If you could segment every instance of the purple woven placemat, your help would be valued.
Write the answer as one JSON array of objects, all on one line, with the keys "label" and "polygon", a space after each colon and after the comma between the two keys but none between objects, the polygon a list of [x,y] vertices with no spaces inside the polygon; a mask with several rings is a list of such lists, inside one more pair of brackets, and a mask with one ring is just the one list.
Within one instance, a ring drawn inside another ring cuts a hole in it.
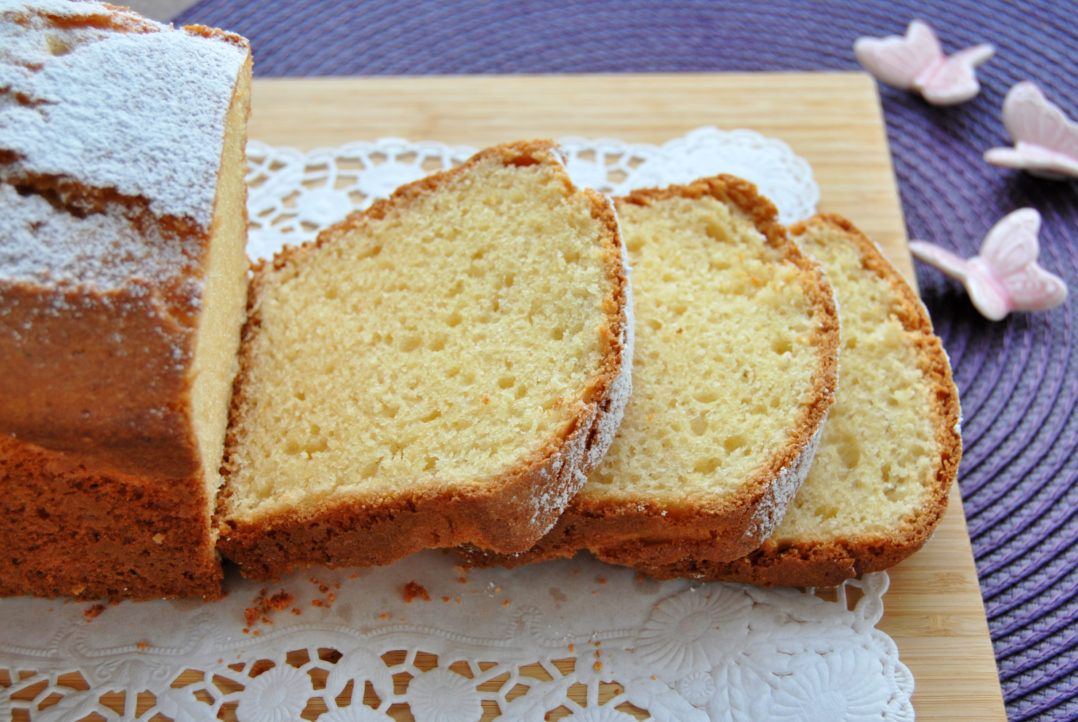
[{"label": "purple woven placemat", "polygon": [[[1009,143],[998,113],[1005,92],[1019,80],[1032,79],[1072,118],[1078,117],[1078,98],[1073,79],[1078,52],[1074,3],[936,2],[793,2],[724,4],[706,0],[661,3],[572,1],[516,2],[246,2],[203,0],[175,19],[229,28],[252,39],[258,76],[305,75],[712,71],[857,69],[851,48],[856,36],[901,34],[910,18],[921,17],[938,29],[948,52],[979,42],[994,43],[998,54],[978,70],[984,90],[971,103],[937,109],[906,93],[882,87],[884,113],[910,237],[938,242],[966,256],[976,253],[986,232],[1003,214],[1030,205],[1042,212],[1041,263],[1064,278],[1073,296],[1078,289],[1078,183],[1051,182],[988,166],[980,158],[986,148]],[[1078,719],[1078,412],[1078,357],[1071,299],[1064,307],[1040,314],[1016,314],[997,324],[981,319],[958,286],[933,270],[917,268],[923,296],[950,356],[963,399],[965,448],[960,482],[1009,717],[1013,719]]]}]

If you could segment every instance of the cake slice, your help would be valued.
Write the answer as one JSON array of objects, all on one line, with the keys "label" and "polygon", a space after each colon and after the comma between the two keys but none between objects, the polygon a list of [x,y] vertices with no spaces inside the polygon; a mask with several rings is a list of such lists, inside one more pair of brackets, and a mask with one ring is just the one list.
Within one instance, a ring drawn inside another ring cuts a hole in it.
[{"label": "cake slice", "polygon": [[536,141],[492,147],[457,168],[400,188],[391,197],[321,233],[315,243],[286,250],[256,270],[252,283],[224,466],[226,481],[219,503],[220,549],[250,577],[269,580],[299,565],[318,564],[333,566],[385,564],[419,549],[471,543],[502,552],[524,551],[549,529],[610,444],[630,390],[632,328],[629,283],[613,205],[597,193],[574,189],[553,143]]},{"label": "cake slice", "polygon": [[129,11],[91,2],[18,2],[0,1],[0,323],[0,536],[5,552],[0,563],[0,594],[67,595],[82,598],[219,597],[221,572],[212,517],[246,295],[245,142],[251,67],[248,43],[241,37],[201,27],[176,29],[148,21]]},{"label": "cake slice", "polygon": [[463,552],[468,563],[513,565],[573,554],[586,548],[603,560],[621,564],[670,563],[683,554],[667,540],[677,538],[706,543],[718,558],[734,559],[752,550],[771,534],[807,472],[833,397],[837,374],[838,320],[831,290],[818,266],[803,255],[776,220],[776,210],[748,181],[722,175],[667,189],[638,191],[616,202],[633,271],[637,332],[633,394],[610,452],[556,525],[534,548],[520,555],[498,555],[472,548]]},{"label": "cake slice", "polygon": [[760,548],[739,559],[722,563],[707,545],[681,546],[691,556],[669,565],[640,565],[644,572],[659,578],[681,576],[769,585],[831,586],[853,576],[890,567],[922,547],[942,517],[961,457],[959,400],[945,353],[917,296],[871,241],[843,218],[821,215],[791,229],[806,252],[819,260],[832,280],[841,311],[844,338],[840,359],[842,374],[838,392],[812,469],[778,529]]}]

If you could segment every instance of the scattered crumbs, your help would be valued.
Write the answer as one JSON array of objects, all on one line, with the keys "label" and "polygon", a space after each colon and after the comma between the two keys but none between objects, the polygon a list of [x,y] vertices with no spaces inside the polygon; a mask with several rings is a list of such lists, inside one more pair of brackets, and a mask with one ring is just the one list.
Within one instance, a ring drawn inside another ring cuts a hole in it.
[{"label": "scattered crumbs", "polygon": [[657,681],[657,679],[656,675],[651,675],[651,680],[653,681]]},{"label": "scattered crumbs", "polygon": [[598,581],[599,584],[606,584],[607,582],[606,578],[604,577],[599,577],[597,581]]},{"label": "scattered crumbs", "polygon": [[106,604],[97,603],[88,608],[83,611],[83,616],[88,620],[94,619],[101,615],[106,609]]},{"label": "scattered crumbs", "polygon": [[458,582],[462,584],[466,584],[468,579],[464,576],[460,576],[462,577],[458,577]]},{"label": "scattered crumbs", "polygon": [[293,602],[293,595],[283,590],[269,596],[266,589],[261,589],[251,605],[244,610],[244,619],[247,627],[252,627],[259,622],[272,625],[272,613],[287,609]]},{"label": "scattered crumbs", "polygon": [[341,587],[341,586],[340,582],[336,582],[333,586],[334,589],[339,591]]},{"label": "scattered crumbs", "polygon": [[354,572],[350,575],[350,579],[357,579],[359,575],[358,572]]},{"label": "scattered crumbs", "polygon": [[430,602],[430,596],[426,588],[412,579],[403,586],[403,595],[406,603],[410,603],[417,598],[421,598],[426,601]]},{"label": "scattered crumbs", "polygon": [[574,653],[575,651],[575,645],[571,643],[568,645],[568,649],[570,653]]},{"label": "scattered crumbs", "polygon": [[307,580],[317,588],[320,594],[325,596],[319,599],[315,599],[311,601],[311,606],[326,609],[330,609],[336,600],[336,594],[330,591],[331,588],[329,584],[320,580],[311,575]]},{"label": "scattered crumbs", "polygon": [[223,658],[219,658],[217,661],[218,664],[223,664]]},{"label": "scattered crumbs", "polygon": [[138,641],[137,646],[139,650],[143,650],[147,649],[148,645],[148,641],[144,639],[142,640]]},{"label": "scattered crumbs", "polygon": [[599,672],[603,669],[603,665],[601,661],[596,661],[593,665],[593,669],[595,672]]},{"label": "scattered crumbs", "polygon": [[489,405],[490,401],[489,397],[483,395],[482,399],[482,403],[485,405]]},{"label": "scattered crumbs", "polygon": [[302,610],[298,607],[293,607],[291,610],[292,614],[298,616],[302,614]]},{"label": "scattered crumbs", "polygon": [[597,647],[601,646],[601,641],[596,640],[598,641],[593,642],[594,646]]},{"label": "scattered crumbs", "polygon": [[459,564],[453,566],[454,571],[462,575],[466,574],[470,569],[469,567]]},{"label": "scattered crumbs", "polygon": [[383,612],[379,616],[382,620],[388,619],[388,614]]},{"label": "scattered crumbs", "polygon": [[507,599],[502,601],[502,605],[504,606],[508,606],[509,604],[509,600]]},{"label": "scattered crumbs", "polygon": [[457,596],[454,601],[459,604],[461,603],[461,597]]},{"label": "scattered crumbs", "polygon": [[678,328],[676,331],[676,334],[680,334],[683,333],[683,329],[682,328]]},{"label": "scattered crumbs", "polygon": [[442,596],[442,601],[447,603],[450,601],[451,597],[450,598],[447,594],[446,596]]},{"label": "scattered crumbs", "polygon": [[260,636],[261,632],[260,630],[256,629],[251,632],[252,636]]},{"label": "scattered crumbs", "polygon": [[248,627],[244,627],[241,631],[245,634],[250,634],[250,630]]}]

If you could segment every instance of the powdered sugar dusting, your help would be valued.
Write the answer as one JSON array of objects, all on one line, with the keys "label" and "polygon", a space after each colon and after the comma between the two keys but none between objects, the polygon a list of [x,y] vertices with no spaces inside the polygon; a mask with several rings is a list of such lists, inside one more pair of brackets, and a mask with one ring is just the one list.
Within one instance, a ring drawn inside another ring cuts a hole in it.
[{"label": "powdered sugar dusting", "polygon": [[804,481],[811,467],[824,430],[826,414],[809,441],[792,464],[782,469],[754,510],[750,523],[745,533],[745,537],[760,542],[771,536],[783,518],[786,510]]},{"label": "powdered sugar dusting", "polygon": [[[153,223],[141,223],[126,216],[124,208],[112,206],[106,213],[91,214],[81,217],[58,211],[45,199],[36,195],[22,195],[12,186],[0,182],[0,205],[4,210],[0,217],[0,278],[44,284],[89,285],[101,290],[126,286],[133,280],[142,280],[159,287],[167,280],[184,277],[185,271],[193,272],[192,262],[200,257],[200,238],[164,238]],[[192,278],[191,298],[201,296],[201,283]]]},{"label": "powdered sugar dusting", "polygon": [[[146,198],[154,214],[189,218],[207,229],[211,220],[226,115],[237,76],[247,53],[236,45],[148,22],[136,32],[111,32],[92,27],[71,26],[70,20],[99,17],[110,11],[98,4],[57,2],[22,3],[1,0],[0,12],[8,22],[0,23],[0,135],[4,149],[16,152],[17,160],[0,171],[9,182],[28,175],[56,175],[94,188],[109,188],[127,196]],[[53,17],[66,18],[59,25]]]},{"label": "powdered sugar dusting", "polygon": [[[547,517],[544,533],[550,530],[571,499],[585,484],[589,473],[599,465],[610,447],[621,424],[632,387],[631,376],[635,339],[635,320],[631,284],[627,281],[625,289],[625,316],[620,339],[621,357],[618,372],[608,388],[606,397],[595,406],[592,412],[551,463],[554,473],[561,483],[548,486],[547,491],[536,498],[531,522],[535,525]],[[631,272],[624,244],[620,244],[621,264],[627,280]],[[570,479],[560,479],[566,473]],[[612,202],[607,199],[612,209]]]}]

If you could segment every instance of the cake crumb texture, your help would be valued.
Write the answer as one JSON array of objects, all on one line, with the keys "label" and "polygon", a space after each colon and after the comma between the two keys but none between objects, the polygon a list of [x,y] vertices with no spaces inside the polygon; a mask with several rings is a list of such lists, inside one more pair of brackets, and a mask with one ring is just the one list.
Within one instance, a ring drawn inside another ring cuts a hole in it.
[{"label": "cake crumb texture", "polygon": [[623,249],[613,209],[603,197],[573,188],[551,143],[534,140],[487,149],[459,168],[415,183],[320,235],[316,244],[284,252],[255,273],[241,356],[226,463],[227,481],[221,497],[222,549],[250,575],[272,578],[295,564],[315,563],[335,565],[382,564],[421,548],[472,542],[509,551],[526,548],[551,525],[610,443],[629,391],[632,328]]},{"label": "cake crumb texture", "polygon": [[842,217],[825,214],[791,228],[806,251],[820,261],[834,284],[843,326],[840,385],[813,466],[777,530],[761,547],[743,558],[723,563],[713,557],[707,544],[682,545],[685,558],[668,566],[647,566],[642,569],[655,577],[682,576],[773,585],[830,586],[859,574],[889,567],[921,548],[942,517],[961,457],[960,408],[947,357],[917,296],[870,240]]},{"label": "cake crumb texture", "polygon": [[676,560],[682,556],[670,538],[707,539],[718,555],[735,558],[754,548],[771,533],[806,473],[833,398],[837,372],[838,322],[831,290],[818,266],[801,253],[775,220],[776,210],[750,183],[727,175],[664,189],[638,191],[616,202],[632,267],[637,328],[633,394],[612,448],[550,533],[528,552],[504,557],[473,549],[465,553],[473,563],[514,565],[589,550],[605,561],[623,564]]}]

